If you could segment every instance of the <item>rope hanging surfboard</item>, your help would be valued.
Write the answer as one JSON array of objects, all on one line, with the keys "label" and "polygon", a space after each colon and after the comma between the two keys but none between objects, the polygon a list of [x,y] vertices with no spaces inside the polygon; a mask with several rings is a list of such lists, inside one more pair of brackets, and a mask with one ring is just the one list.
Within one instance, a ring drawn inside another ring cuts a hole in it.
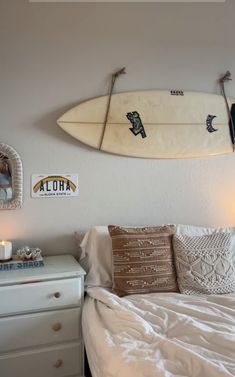
[{"label": "rope hanging surfboard", "polygon": [[117,78],[122,74],[126,74],[125,67],[122,68],[112,74],[111,81],[110,91],[109,92],[107,105],[104,122],[99,148],[100,150],[102,147],[103,141],[106,128],[107,124],[108,117],[111,103],[111,100],[115,84]]}]

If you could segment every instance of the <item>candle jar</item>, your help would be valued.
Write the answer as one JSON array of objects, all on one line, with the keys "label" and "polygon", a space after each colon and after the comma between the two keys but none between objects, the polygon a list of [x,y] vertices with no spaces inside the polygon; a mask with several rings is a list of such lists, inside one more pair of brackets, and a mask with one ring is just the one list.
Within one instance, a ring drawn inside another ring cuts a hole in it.
[{"label": "candle jar", "polygon": [[12,243],[9,241],[1,241],[0,244],[0,262],[2,262],[10,260],[12,257]]}]

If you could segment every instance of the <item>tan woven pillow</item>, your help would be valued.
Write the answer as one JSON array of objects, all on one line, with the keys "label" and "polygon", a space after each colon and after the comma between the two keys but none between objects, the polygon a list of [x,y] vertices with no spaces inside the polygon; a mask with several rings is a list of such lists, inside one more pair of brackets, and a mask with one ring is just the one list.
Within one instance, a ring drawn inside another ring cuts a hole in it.
[{"label": "tan woven pillow", "polygon": [[110,235],[112,239],[113,267],[113,291],[120,296],[139,293],[166,292],[178,291],[176,276],[173,260],[172,237],[175,231],[175,226],[148,227],[140,228],[130,228],[110,225],[108,227]]},{"label": "tan woven pillow", "polygon": [[188,294],[221,294],[230,293],[235,291],[235,270],[232,259],[233,253],[231,246],[231,237],[230,233],[221,233],[199,236],[190,236],[179,234],[175,234],[173,239],[178,284],[181,293]]}]

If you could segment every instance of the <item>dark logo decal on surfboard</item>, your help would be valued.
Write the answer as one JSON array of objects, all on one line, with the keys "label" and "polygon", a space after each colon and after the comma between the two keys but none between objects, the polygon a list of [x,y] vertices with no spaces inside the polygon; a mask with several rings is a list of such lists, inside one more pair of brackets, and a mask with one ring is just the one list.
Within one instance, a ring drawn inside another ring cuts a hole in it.
[{"label": "dark logo decal on surfboard", "polygon": [[145,130],[143,125],[139,114],[137,111],[132,111],[134,112],[128,112],[126,116],[129,121],[131,122],[132,126],[132,128],[129,128],[132,133],[136,136],[139,134],[141,134],[142,138],[145,138],[146,136]]},{"label": "dark logo decal on surfboard", "polygon": [[219,130],[217,129],[215,129],[212,124],[213,120],[217,117],[214,115],[208,115],[206,122],[207,126],[207,129],[209,133],[213,133],[214,132]]},{"label": "dark logo decal on surfboard", "polygon": [[231,139],[233,144],[235,144],[235,104],[233,103],[231,107],[230,119],[229,123],[230,133]]},{"label": "dark logo decal on surfboard", "polygon": [[170,94],[171,92],[171,95],[181,96],[184,96],[184,92],[181,90],[171,90]]}]

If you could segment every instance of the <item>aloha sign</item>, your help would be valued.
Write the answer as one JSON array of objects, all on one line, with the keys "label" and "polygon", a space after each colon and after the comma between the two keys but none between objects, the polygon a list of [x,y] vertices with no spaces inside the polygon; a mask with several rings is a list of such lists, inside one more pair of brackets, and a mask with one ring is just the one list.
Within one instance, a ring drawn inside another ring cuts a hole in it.
[{"label": "aloha sign", "polygon": [[46,198],[53,197],[65,197],[78,196],[79,193],[78,176],[77,174],[33,174],[31,178],[31,194],[33,198],[48,197]]}]

